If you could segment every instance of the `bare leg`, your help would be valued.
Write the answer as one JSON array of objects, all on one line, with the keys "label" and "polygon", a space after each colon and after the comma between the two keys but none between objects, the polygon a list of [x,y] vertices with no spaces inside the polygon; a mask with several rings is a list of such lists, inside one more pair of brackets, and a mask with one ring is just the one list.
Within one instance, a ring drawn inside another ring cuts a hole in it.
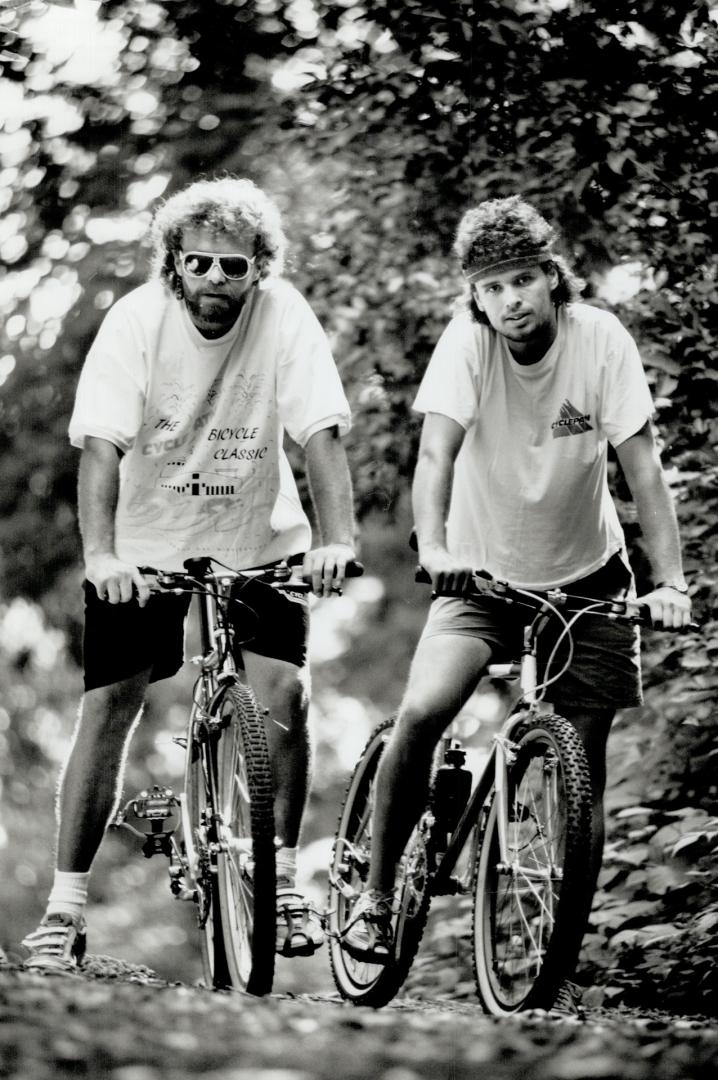
[{"label": "bare leg", "polygon": [[115,684],[87,692],[83,698],[70,752],[60,782],[58,805],[58,820],[57,869],[67,872],[88,872],[102,840],[106,826],[118,802],[127,750],[133,728],[139,716],[149,679],[149,671]]},{"label": "bare leg", "polygon": [[244,657],[247,676],[260,706],[269,710],[267,733],[275,787],[275,828],[283,846],[289,848],[296,847],[309,790],[311,770],[311,746],[307,722],[308,700],[308,672],[284,661],[269,658],[244,650]]},{"label": "bare leg", "polygon": [[441,734],[474,690],[490,658],[490,648],[479,639],[458,635],[441,635],[419,642],[412,664],[407,687],[394,730],[381,759],[375,786],[372,858],[368,887],[385,893],[393,889],[397,862],[427,801],[432,755]]}]

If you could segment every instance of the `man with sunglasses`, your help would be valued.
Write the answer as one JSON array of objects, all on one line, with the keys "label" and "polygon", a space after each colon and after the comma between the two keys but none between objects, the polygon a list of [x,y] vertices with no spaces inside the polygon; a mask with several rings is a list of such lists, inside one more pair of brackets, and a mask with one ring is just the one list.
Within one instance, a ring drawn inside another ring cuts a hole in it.
[{"label": "man with sunglasses", "polygon": [[[120,795],[124,757],[150,682],[175,674],[183,661],[183,626],[190,598],[151,594],[138,566],[181,570],[185,559],[206,556],[234,569],[263,566],[304,552],[302,572],[318,596],[340,586],[354,553],[351,485],[341,437],[350,427],[349,409],[325,334],[304,298],[280,276],[285,244],[279,213],[268,197],[249,180],[228,178],[194,183],[161,205],[153,221],[154,272],[150,281],[118,300],[105,317],[83,367],[70,426],[71,441],[81,449],[78,501],[85,565],[85,692],[72,745],[59,787],[57,867],[46,913],[39,928],[25,939],[29,968],[41,971],[75,971],[85,951],[85,908],[90,868]],[[278,950],[285,955],[310,955],[323,941],[320,918],[296,891],[296,852],[310,775],[306,654],[308,613],[305,594],[288,596],[258,582],[242,590],[242,602],[259,617],[238,627],[246,670],[257,696],[274,720],[268,732],[276,787],[275,822],[281,846],[278,852]],[[320,539],[315,545],[283,447],[284,431],[303,449]]]},{"label": "man with sunglasses", "polygon": [[[656,624],[679,628],[689,623],[691,606],[683,574],[676,516],[651,429],[652,401],[636,344],[614,315],[578,301],[581,284],[555,248],[557,236],[550,224],[519,196],[486,201],[464,214],[454,243],[466,284],[463,302],[439,340],[420,387],[414,407],[425,415],[412,494],[420,561],[437,589],[457,593],[435,599],[416,651],[396,725],[383,755],[375,787],[372,858],[367,890],[359,900],[342,944],[352,957],[379,964],[389,962],[393,947],[391,922],[396,865],[427,798],[432,755],[440,735],[472,693],[488,663],[514,659],[522,651],[522,612],[496,603],[462,598],[474,570],[485,569],[494,577],[540,593],[558,586],[576,595],[603,598],[625,596],[633,585],[623,534],[607,482],[607,445],[613,446],[633,496],[656,583],[644,599]],[[573,722],[585,744],[594,794],[591,869],[594,884],[601,864],[607,739],[615,710],[641,704],[638,634],[632,627],[586,617],[574,626],[574,658],[547,695],[557,711]],[[560,1001],[570,1011],[572,994],[563,986]]]}]

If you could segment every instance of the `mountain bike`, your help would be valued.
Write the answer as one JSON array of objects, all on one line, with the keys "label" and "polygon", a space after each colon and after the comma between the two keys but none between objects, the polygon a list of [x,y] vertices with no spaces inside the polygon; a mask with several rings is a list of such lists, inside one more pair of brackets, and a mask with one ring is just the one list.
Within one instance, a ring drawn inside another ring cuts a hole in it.
[{"label": "mountain bike", "polygon": [[[486,1012],[500,1016],[531,1008],[551,1008],[561,982],[573,973],[583,934],[583,917],[591,904],[589,866],[592,795],[588,763],[581,739],[570,722],[545,708],[545,693],[571,663],[571,627],[586,614],[634,624],[649,625],[648,608],[629,601],[606,601],[569,595],[558,588],[540,595],[476,573],[471,586],[476,594],[529,609],[520,662],[489,665],[486,675],[493,680],[519,680],[520,697],[507,711],[485,767],[475,786],[466,764],[466,750],[450,731],[437,750],[428,804],[410,838],[398,865],[392,921],[394,952],[385,966],[354,959],[342,947],[342,934],[351,923],[353,908],[368,879],[372,840],[373,792],[380,758],[395,721],[382,722],[371,735],[352,774],[338,824],[330,868],[329,933],[331,967],[338,990],[348,1001],[377,1007],[389,1001],[403,984],[419,947],[433,895],[472,895],[472,954],[477,994]],[[556,674],[537,681],[537,649],[540,636],[555,618],[562,627],[544,669],[549,673],[563,642],[569,652]],[[420,569],[416,580],[428,580]]]},{"label": "mountain bike", "polygon": [[[181,795],[156,785],[129,800],[116,816],[112,827],[125,828],[142,839],[145,857],[161,854],[169,858],[170,889],[176,899],[191,901],[196,906],[205,984],[214,988],[233,988],[260,996],[271,991],[274,972],[276,924],[276,891],[274,791],[266,728],[272,717],[259,707],[242,665],[241,643],[237,641],[230,614],[231,604],[242,603],[242,587],[251,581],[260,581],[272,588],[295,594],[312,591],[288,563],[237,572],[208,559],[187,560],[184,572],[167,572],[141,567],[154,592],[189,593],[198,598],[200,654],[191,660],[199,668],[185,735],[174,740],[185,749],[184,790]],[[346,576],[356,576],[362,569],[359,563],[348,566]]]}]

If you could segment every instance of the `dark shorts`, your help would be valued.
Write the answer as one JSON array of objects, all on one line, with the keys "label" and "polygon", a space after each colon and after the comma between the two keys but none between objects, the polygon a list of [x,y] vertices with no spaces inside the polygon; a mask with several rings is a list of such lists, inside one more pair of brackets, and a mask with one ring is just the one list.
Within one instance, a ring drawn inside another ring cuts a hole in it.
[{"label": "dark shorts", "polygon": [[[180,669],[184,659],[184,628],[191,597],[168,594],[152,594],[144,609],[134,601],[114,605],[98,598],[94,586],[85,581],[85,622],[83,647],[86,690],[107,686],[151,669],[151,683],[172,676]],[[304,594],[291,597],[261,582],[253,581],[243,585],[230,609],[235,632],[236,645],[258,654],[303,667],[306,661],[309,620],[308,600]]]},{"label": "dark shorts", "polygon": [[[546,698],[560,711],[576,705],[588,710],[627,708],[642,704],[640,661],[640,640],[637,628],[596,616],[581,616],[571,627],[574,651],[570,668],[546,690]],[[422,639],[446,634],[474,637],[486,642],[492,649],[492,663],[507,663],[518,660],[521,654],[524,627],[532,615],[525,609],[510,606],[489,597],[476,601],[450,597],[440,597],[433,601]],[[567,593],[601,599],[626,597],[632,586],[632,576],[619,555],[614,555],[606,565],[587,577],[562,587]],[[538,653],[539,681],[558,672],[568,656],[566,640],[560,645],[550,671],[546,673],[546,663],[561,630],[558,620],[553,620],[540,635]]]}]

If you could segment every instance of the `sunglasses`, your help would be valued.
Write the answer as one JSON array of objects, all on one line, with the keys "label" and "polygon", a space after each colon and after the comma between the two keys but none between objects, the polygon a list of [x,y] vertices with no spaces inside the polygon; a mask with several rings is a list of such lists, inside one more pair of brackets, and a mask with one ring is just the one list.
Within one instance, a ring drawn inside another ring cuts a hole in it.
[{"label": "sunglasses", "polygon": [[218,254],[202,252],[181,253],[181,265],[189,276],[199,278],[205,277],[216,264],[220,269],[226,279],[238,281],[248,278],[255,260],[254,256],[250,258],[242,254]]}]

